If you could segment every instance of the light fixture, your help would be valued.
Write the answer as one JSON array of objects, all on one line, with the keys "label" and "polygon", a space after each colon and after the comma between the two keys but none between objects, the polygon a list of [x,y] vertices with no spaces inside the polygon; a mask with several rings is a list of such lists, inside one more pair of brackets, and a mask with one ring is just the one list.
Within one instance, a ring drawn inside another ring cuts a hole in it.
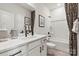
[{"label": "light fixture", "polygon": [[62,5],[60,4],[59,2],[57,5],[58,7]]}]

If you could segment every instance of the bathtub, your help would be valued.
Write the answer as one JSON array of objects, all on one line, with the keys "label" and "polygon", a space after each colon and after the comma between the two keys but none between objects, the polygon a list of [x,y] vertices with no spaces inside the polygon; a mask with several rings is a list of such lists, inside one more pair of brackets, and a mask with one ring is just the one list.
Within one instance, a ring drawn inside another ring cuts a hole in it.
[{"label": "bathtub", "polygon": [[51,42],[55,44],[56,44],[56,45],[55,49],[60,50],[64,52],[69,53],[69,44],[66,40],[65,42],[65,39],[59,38],[53,38],[55,39],[51,38],[50,41]]}]

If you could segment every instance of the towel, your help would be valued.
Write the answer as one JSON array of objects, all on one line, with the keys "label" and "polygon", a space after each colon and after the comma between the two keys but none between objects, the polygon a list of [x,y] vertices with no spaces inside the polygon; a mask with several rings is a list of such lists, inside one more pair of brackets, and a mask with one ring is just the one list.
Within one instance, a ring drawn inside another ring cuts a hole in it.
[{"label": "towel", "polygon": [[77,18],[73,23],[73,26],[72,30],[74,33],[78,33],[78,27],[79,23]]}]

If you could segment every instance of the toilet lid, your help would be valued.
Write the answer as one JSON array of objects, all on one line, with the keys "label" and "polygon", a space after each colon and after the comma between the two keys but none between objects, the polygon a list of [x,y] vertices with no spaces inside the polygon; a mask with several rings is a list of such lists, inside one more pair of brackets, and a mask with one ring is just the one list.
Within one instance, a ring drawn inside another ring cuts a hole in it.
[{"label": "toilet lid", "polygon": [[48,41],[47,46],[55,47],[56,45],[53,43],[49,42]]}]

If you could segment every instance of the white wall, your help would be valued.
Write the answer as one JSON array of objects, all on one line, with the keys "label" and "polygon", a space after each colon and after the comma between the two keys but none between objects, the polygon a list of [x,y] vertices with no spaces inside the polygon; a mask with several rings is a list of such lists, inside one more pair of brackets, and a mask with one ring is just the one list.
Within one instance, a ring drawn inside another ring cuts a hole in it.
[{"label": "white wall", "polygon": [[[65,42],[65,43],[69,43],[69,39],[68,39],[69,38],[68,35],[69,33],[68,33],[68,25],[67,26],[66,15],[65,14],[64,6],[60,7],[56,9],[54,9],[53,11],[50,12],[50,11],[46,8],[45,7],[42,7],[41,8],[40,7],[36,10],[35,27],[34,27],[34,31],[35,33],[44,34],[46,35],[48,33],[48,31],[51,31],[49,29],[50,28],[50,21],[54,21],[54,22],[52,22],[52,27],[54,27],[54,29],[52,30],[53,31],[56,37],[59,37],[63,39],[63,42]],[[38,15],[41,15],[44,16],[47,19],[45,20],[45,27],[39,27],[39,18]],[[52,18],[48,18],[48,16],[50,16],[51,13]],[[59,20],[63,20],[63,21],[59,21]],[[59,42],[61,39],[58,40]],[[40,9],[38,10],[38,9]],[[58,21],[57,20],[58,20]],[[56,22],[57,21],[57,22]]]},{"label": "white wall", "polygon": [[0,10],[3,10],[8,12],[14,15],[14,28],[18,30],[19,32],[24,29],[24,17],[27,16],[27,17],[31,17],[31,11],[27,9],[26,9],[21,6],[17,4],[14,4],[10,3],[12,4],[8,3],[2,3],[4,4],[0,4]]},{"label": "white wall", "polygon": [[57,8],[51,11],[51,15],[53,19],[54,20],[66,20],[66,16],[64,6]]},{"label": "white wall", "polygon": [[[40,34],[45,34],[45,36],[48,32],[48,25],[47,27],[49,18],[48,17],[50,14],[49,10],[45,7],[40,7],[36,9],[36,13],[35,17],[36,15],[35,19],[34,30],[35,33]],[[45,17],[45,27],[39,27],[39,15],[41,15]]]},{"label": "white wall", "polygon": [[52,19],[50,20],[52,20],[51,24],[52,28],[53,31],[52,31],[54,35],[54,37],[59,38],[63,38],[61,39],[56,40],[59,41],[63,41],[65,43],[69,43],[69,34],[68,30],[69,32],[68,27],[65,13],[64,6],[59,8],[58,8],[52,11],[51,12]]}]

